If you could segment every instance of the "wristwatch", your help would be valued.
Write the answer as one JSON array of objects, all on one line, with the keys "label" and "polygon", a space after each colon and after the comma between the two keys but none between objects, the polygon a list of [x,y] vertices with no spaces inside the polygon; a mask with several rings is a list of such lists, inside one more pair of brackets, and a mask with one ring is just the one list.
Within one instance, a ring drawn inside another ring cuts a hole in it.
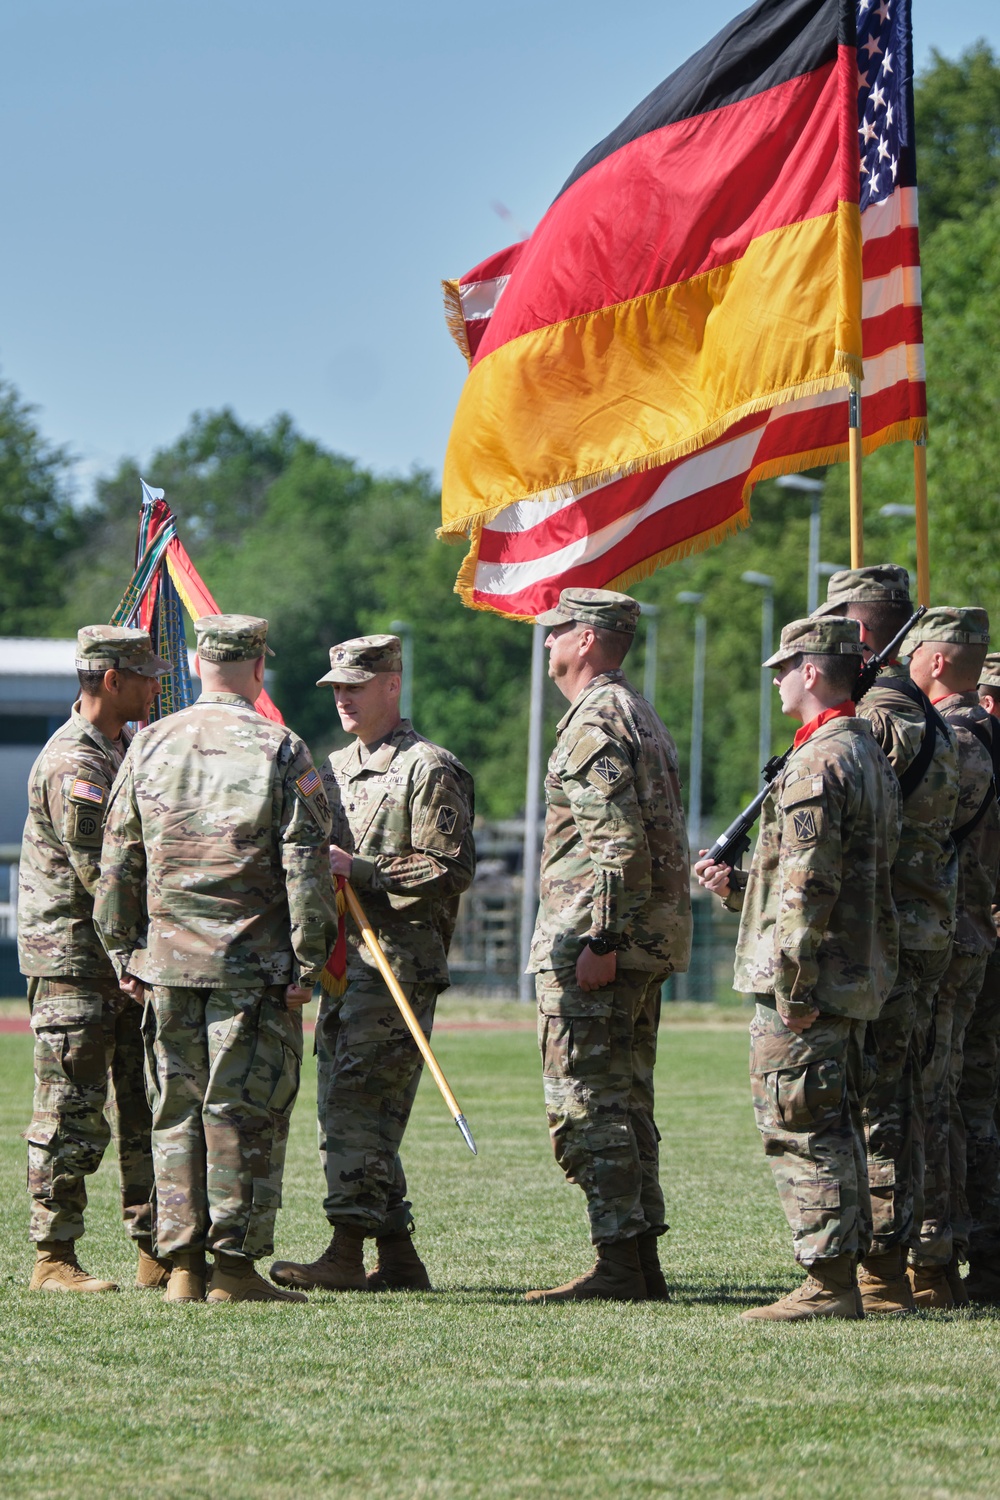
[{"label": "wristwatch", "polygon": [[587,941],[592,951],[600,957],[617,951],[620,944],[620,939],[617,935],[605,933],[588,936]]}]

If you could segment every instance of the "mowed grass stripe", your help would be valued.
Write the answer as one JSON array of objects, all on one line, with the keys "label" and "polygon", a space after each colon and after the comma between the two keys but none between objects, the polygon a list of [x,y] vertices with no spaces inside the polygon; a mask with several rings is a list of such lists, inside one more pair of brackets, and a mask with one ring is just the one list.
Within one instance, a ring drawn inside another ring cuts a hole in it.
[{"label": "mowed grass stripe", "polygon": [[[92,1299],[28,1296],[23,1130],[30,1110],[30,1037],[7,1036],[0,1047],[0,1371],[0,1488],[4,1496],[294,1497],[301,1496],[593,1496],[618,1495],[986,1497],[1000,1493],[997,1377],[1000,1327],[992,1314],[935,1315],[888,1323],[750,1327],[738,1321],[739,1308],[794,1285],[787,1232],[753,1125],[746,1076],[746,1037],[740,1030],[669,1027],[661,1033],[660,1116],[671,1232],[665,1257],[676,1298],[671,1306],[526,1307],[522,1291],[573,1274],[590,1263],[581,1193],[564,1183],[550,1156],[534,1039],[523,1032],[440,1032],[434,1044],[480,1144],[479,1158],[470,1156],[428,1079],[421,1085],[405,1153],[421,1248],[439,1291],[421,1296],[314,1295],[308,1307],[166,1308],[157,1293]],[[279,1256],[313,1256],[326,1242],[313,1116],[314,1068],[308,1058],[292,1131],[277,1247]],[[116,1220],[115,1175],[108,1161],[95,1180],[81,1257],[90,1270],[132,1282],[132,1259]]]}]

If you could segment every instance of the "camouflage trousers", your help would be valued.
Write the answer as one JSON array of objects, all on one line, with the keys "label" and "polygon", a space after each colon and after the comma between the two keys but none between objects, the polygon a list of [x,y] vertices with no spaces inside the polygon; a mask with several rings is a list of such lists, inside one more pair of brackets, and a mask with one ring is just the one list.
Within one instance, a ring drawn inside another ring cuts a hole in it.
[{"label": "camouflage trousers", "polygon": [[302,1010],[284,1008],[283,990],[156,987],[151,990],[143,1020],[149,1088],[153,1110],[157,1253],[164,1255],[205,1248],[257,1259],[273,1252],[274,1219],[279,1206],[290,1115],[298,1092],[302,1052]]},{"label": "camouflage trousers", "polygon": [[923,1203],[923,1111],[921,1076],[922,1062],[917,1034],[917,1015],[927,1015],[950,957],[950,949],[936,951],[901,951],[896,982],[876,1020],[868,1022],[864,1046],[875,1067],[872,1082],[862,1101],[873,1221],[872,1255],[881,1255],[896,1247],[911,1243],[916,1202]]},{"label": "camouflage trousers", "polygon": [[823,1013],[801,1036],[788,1029],[778,1014],[773,1001],[758,996],[755,1015],[750,1024],[750,1075],[755,1116],[783,1208],[792,1231],[795,1259],[805,1265],[847,1254],[863,1259],[871,1243],[871,1209],[860,1099],[864,1086],[864,1021]]},{"label": "camouflage trousers", "polygon": [[910,1258],[915,1265],[946,1265],[956,1251],[964,1255],[968,1241],[968,1209],[966,1201],[966,1132],[958,1097],[962,1077],[965,1036],[982,985],[988,955],[953,951],[929,1015],[918,1015],[917,1037],[924,1061],[922,1076],[923,1114],[923,1200],[921,1217],[915,1218]]},{"label": "camouflage trousers", "polygon": [[[420,1054],[382,980],[366,977],[351,980],[343,997],[323,997],[316,1027],[319,1150],[326,1183],[324,1210],[331,1225],[353,1225],[371,1235],[404,1232],[413,1222],[399,1150],[424,1066]],[[440,985],[411,983],[401,985],[426,1037],[430,1038]]]},{"label": "camouflage trousers", "polygon": [[665,1233],[664,1202],[659,1182],[659,1136],[654,1119],[654,1071],[660,1010],[660,991],[667,974],[620,969],[611,987],[586,993],[578,988],[573,969],[535,973],[539,1045],[542,1058],[545,1105],[555,1159],[569,1181],[579,1185],[586,1196],[593,1244],[617,1242],[651,1230]]},{"label": "camouflage trousers", "polygon": [[98,1169],[112,1134],[105,1112],[111,1115],[118,1159],[122,1216],[130,1238],[147,1237],[151,1231],[153,1173],[150,1140],[151,1116],[144,1088],[140,1006],[122,994],[114,978],[32,978],[28,985],[34,1043],[34,1095],[32,1120],[28,1130],[28,1189],[32,1199],[30,1240],[74,1240],[84,1235],[85,1179]]},{"label": "camouflage trousers", "polygon": [[966,1031],[958,1103],[965,1130],[967,1175],[966,1190],[967,1223],[958,1225],[955,1232],[971,1261],[984,1260],[994,1265],[1000,1260],[1000,1140],[996,1117],[1000,1076],[1000,947],[988,957],[982,987]]}]

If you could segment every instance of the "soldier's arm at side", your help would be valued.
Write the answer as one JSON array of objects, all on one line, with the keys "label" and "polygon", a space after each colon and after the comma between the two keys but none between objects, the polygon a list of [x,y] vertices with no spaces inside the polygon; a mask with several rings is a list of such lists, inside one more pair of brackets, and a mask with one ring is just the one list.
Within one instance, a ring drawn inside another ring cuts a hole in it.
[{"label": "soldier's arm at side", "polygon": [[100,872],[95,892],[94,923],[99,937],[121,979],[126,976],[130,959],[137,948],[143,945],[147,928],[146,887],[146,858],[139,810],[135,799],[131,761],[127,758],[112,788],[104,833]]},{"label": "soldier's arm at side", "polygon": [[648,899],[651,889],[651,856],[635,789],[634,773],[629,759],[622,746],[610,737],[599,741],[592,736],[568,757],[563,782],[575,824],[591,862],[593,877],[592,933],[621,937],[634,916]]},{"label": "soldier's arm at side", "polygon": [[50,777],[47,792],[50,819],[72,868],[89,896],[94,897],[100,874],[103,827],[110,801],[111,782],[106,765],[85,752],[66,758],[56,773]]},{"label": "soldier's arm at side", "polygon": [[359,890],[385,891],[388,895],[451,897],[460,894],[470,886],[475,873],[475,848],[472,833],[474,811],[471,778],[465,786],[457,771],[448,765],[432,765],[414,781],[409,808],[411,852],[405,855],[378,855],[372,858],[354,855],[349,878]]},{"label": "soldier's arm at side", "polygon": [[818,951],[842,885],[842,834],[843,788],[831,776],[825,776],[821,793],[812,793],[816,778],[805,777],[791,787],[783,788],[781,800],[781,848],[778,914],[775,926],[775,1000],[782,1018],[800,1022],[812,1018],[817,1010],[814,995],[819,974]]},{"label": "soldier's arm at side", "polygon": [[289,747],[292,753],[284,772],[280,834],[282,861],[291,926],[291,945],[298,971],[294,983],[299,989],[311,991],[336,941],[337,918],[334,891],[329,868],[328,853],[331,824],[330,808],[321,782],[305,746],[299,741]]}]

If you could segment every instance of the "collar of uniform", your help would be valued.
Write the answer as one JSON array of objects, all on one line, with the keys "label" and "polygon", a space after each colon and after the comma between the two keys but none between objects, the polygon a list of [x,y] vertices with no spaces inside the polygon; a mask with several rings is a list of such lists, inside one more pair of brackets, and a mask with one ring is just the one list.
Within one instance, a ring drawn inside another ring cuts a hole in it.
[{"label": "collar of uniform", "polygon": [[573,715],[583,704],[589,695],[600,687],[625,681],[625,674],[620,668],[610,671],[598,674],[585,686],[571,704],[557,725],[556,734],[561,734],[568,725]]},{"label": "collar of uniform", "polygon": [[385,739],[381,741],[365,760],[361,759],[362,746],[360,741],[355,741],[346,770],[348,777],[352,779],[364,771],[379,775],[389,768],[402,742],[412,731],[412,724],[408,719],[402,719]]},{"label": "collar of uniform", "polygon": [[852,700],[846,700],[841,703],[824,710],[812,720],[802,725],[794,736],[793,748],[797,749],[808,740],[823,726],[838,719],[845,718],[849,720],[856,716],[856,707]]},{"label": "collar of uniform", "polygon": [[202,692],[195,702],[196,706],[208,704],[220,704],[247,707],[252,709],[256,706],[242,695],[223,692]]},{"label": "collar of uniform", "polygon": [[77,699],[71,709],[71,721],[78,732],[89,738],[106,754],[113,759],[129,747],[132,736],[127,726],[123,730],[120,745],[113,742],[90,721],[83,716],[80,710],[81,699]]},{"label": "collar of uniform", "polygon": [[909,666],[899,660],[895,659],[886,663],[876,679],[876,686],[879,680],[893,678],[910,680]]},{"label": "collar of uniform", "polygon": [[955,692],[947,693],[943,696],[931,698],[932,706],[940,710],[956,708],[979,707],[979,699],[977,690],[959,693]]}]

